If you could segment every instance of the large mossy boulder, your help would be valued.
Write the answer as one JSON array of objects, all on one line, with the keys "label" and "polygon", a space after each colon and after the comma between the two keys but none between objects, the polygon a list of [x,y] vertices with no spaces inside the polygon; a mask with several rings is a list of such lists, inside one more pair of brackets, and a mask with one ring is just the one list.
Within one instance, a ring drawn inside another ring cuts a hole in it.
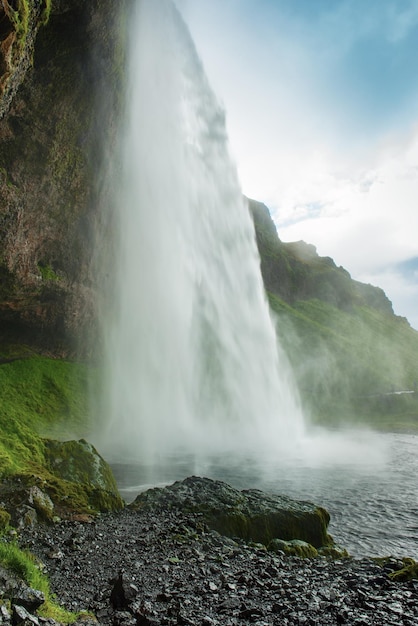
[{"label": "large mossy boulder", "polygon": [[1,511],[6,517],[4,523],[19,527],[30,526],[38,522],[50,522],[57,518],[72,519],[85,516],[92,517],[101,512],[116,511],[123,508],[124,503],[119,494],[114,477],[109,466],[90,443],[83,440],[77,441],[64,441],[44,440],[44,448],[45,462],[44,467],[34,466],[36,473],[25,472],[7,475],[0,484],[0,499],[3,507]]},{"label": "large mossy boulder", "polygon": [[59,441],[46,439],[45,444],[45,456],[47,468],[51,475],[47,491],[56,505],[60,515],[68,516],[68,510],[72,513],[95,513],[105,511],[120,510],[124,505],[119,493],[111,468],[92,445],[84,439],[67,441]]},{"label": "large mossy boulder", "polygon": [[80,483],[89,484],[95,487],[117,494],[118,492],[116,482],[109,466],[106,462],[99,454],[92,444],[83,439],[66,441],[58,441],[49,439],[44,441],[46,445],[45,454],[49,469],[53,474],[62,479],[75,483]]},{"label": "large mossy boulder", "polygon": [[216,481],[206,478],[191,477],[164,488],[155,488],[138,495],[130,507],[134,509],[180,509],[184,512],[199,513],[208,527],[228,537],[236,537],[268,546],[274,538],[289,541],[297,539],[308,543],[317,548],[333,545],[333,541],[327,531],[330,516],[325,509],[309,502],[297,501],[282,495],[271,495],[255,489],[240,491],[221,481]]}]

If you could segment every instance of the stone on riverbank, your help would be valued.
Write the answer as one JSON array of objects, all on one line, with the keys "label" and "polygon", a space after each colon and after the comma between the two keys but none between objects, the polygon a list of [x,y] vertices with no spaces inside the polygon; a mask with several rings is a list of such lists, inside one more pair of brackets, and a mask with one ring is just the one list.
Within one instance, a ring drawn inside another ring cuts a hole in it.
[{"label": "stone on riverbank", "polygon": [[294,539],[290,541],[286,541],[279,539],[273,539],[268,546],[268,551],[281,552],[288,556],[297,556],[303,558],[314,558],[318,556],[318,550],[308,543],[298,539]]},{"label": "stone on riverbank", "polygon": [[206,478],[190,477],[163,488],[153,488],[139,495],[130,506],[133,509],[157,510],[162,509],[171,510],[176,509],[192,513],[200,513],[204,522],[212,529],[225,536],[238,538],[268,546],[273,539],[280,539],[284,541],[301,540],[316,548],[333,545],[333,540],[327,532],[330,517],[325,509],[309,502],[294,500],[285,496],[268,494],[254,489],[240,491],[220,481],[216,481]]},{"label": "stone on riverbank", "polygon": [[418,623],[418,581],[394,582],[389,574],[404,565],[399,558],[384,566],[371,559],[303,559],[268,551],[240,540],[234,541],[208,529],[200,513],[186,514],[178,508],[167,509],[161,506],[133,510],[127,507],[118,513],[102,515],[89,524],[69,521],[52,525],[41,524],[21,530],[19,539],[21,547],[30,550],[46,567],[52,591],[65,609],[95,615],[99,626],[131,625],[250,626],[255,624],[273,626],[319,625],[324,626],[372,624],[414,626]]},{"label": "stone on riverbank", "polygon": [[410,580],[418,580],[418,563],[414,560],[410,558],[405,558],[401,561],[403,566],[399,569],[394,569],[389,575],[392,581],[403,582]]}]

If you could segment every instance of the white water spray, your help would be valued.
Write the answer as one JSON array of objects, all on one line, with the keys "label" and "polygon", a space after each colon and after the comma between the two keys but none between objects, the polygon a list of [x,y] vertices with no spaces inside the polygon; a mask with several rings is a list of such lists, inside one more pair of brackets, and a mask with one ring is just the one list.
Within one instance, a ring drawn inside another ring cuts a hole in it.
[{"label": "white water spray", "polygon": [[278,346],[263,287],[253,224],[228,152],[224,113],[210,87],[186,27],[171,0],[140,0],[132,24],[126,119],[122,131],[122,174],[117,184],[115,208],[120,226],[119,257],[116,261],[114,305],[107,321],[107,363],[108,377],[105,392],[105,423],[96,439],[108,459],[119,460],[141,460],[150,464],[175,453],[198,455],[248,451],[263,455],[267,448],[278,451],[288,449],[302,435],[303,421],[298,398],[286,358]]}]

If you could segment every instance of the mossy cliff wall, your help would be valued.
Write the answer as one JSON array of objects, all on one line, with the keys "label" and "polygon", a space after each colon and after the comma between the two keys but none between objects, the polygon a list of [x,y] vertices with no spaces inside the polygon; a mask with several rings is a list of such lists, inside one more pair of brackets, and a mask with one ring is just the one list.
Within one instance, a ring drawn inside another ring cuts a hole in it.
[{"label": "mossy cliff wall", "polygon": [[2,0],[0,6],[0,118],[6,112],[19,86],[24,79],[27,71],[31,65],[32,61],[36,36],[40,26],[47,23],[50,15],[51,7],[51,0]]},{"label": "mossy cliff wall", "polygon": [[[111,145],[117,117],[123,62],[120,39],[124,1],[100,0],[55,0],[51,3],[38,0],[17,0],[14,5],[19,20],[25,7],[29,9],[24,44],[15,43],[14,63],[5,64],[7,43],[19,39],[15,23],[0,9],[0,47],[3,52],[0,83],[4,87],[1,94],[0,147],[0,343],[22,343],[58,355],[70,354],[81,344],[87,353],[95,339],[92,333],[94,314],[94,281],[92,276],[93,236],[100,222],[101,202],[100,177],[104,155],[103,144]],[[84,340],[90,336],[90,345]]]}]

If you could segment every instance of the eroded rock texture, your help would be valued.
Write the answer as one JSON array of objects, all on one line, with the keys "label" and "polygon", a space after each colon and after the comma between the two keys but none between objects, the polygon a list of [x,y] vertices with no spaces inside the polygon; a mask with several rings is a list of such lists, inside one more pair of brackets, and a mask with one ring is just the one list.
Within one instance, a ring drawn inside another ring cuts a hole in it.
[{"label": "eroded rock texture", "polygon": [[105,170],[103,144],[110,145],[115,126],[123,63],[120,36],[123,2],[113,3],[109,0],[95,0],[87,3],[80,0],[61,0],[52,4],[52,12],[45,26],[45,3],[32,0],[25,50],[19,56],[13,43],[17,36],[6,7],[13,5],[3,0],[0,18],[2,109],[5,113],[0,124],[0,339],[3,343],[17,341],[59,355],[74,352],[76,337],[86,353],[95,339],[87,343],[94,312],[92,269],[94,244],[93,235],[101,219],[101,181],[98,173]]},{"label": "eroded rock texture", "polygon": [[326,510],[311,503],[298,501],[284,496],[266,494],[256,489],[239,491],[223,482],[199,477],[190,477],[165,488],[154,488],[138,495],[130,507],[136,510],[178,510],[199,513],[210,528],[226,536],[239,538],[268,546],[273,539],[278,538],[285,540],[299,539],[309,543],[318,548],[333,544],[327,530],[330,516]]}]

